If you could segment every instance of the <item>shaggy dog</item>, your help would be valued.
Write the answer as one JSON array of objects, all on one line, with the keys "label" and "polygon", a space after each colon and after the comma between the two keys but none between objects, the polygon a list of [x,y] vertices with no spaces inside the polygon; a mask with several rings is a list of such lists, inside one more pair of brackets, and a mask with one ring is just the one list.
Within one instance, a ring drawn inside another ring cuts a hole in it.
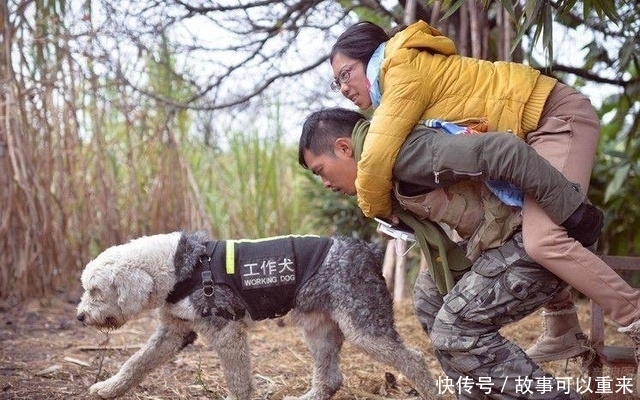
[{"label": "shaggy dog", "polygon": [[[251,265],[252,273],[264,272],[275,273],[281,280],[296,281],[298,285],[275,288],[277,303],[289,291],[293,296],[285,308],[261,295],[242,299],[243,292],[216,278],[220,270],[229,273],[229,256],[219,255],[221,249],[229,250],[229,244],[237,241],[213,241],[203,232],[177,232],[142,237],[125,244],[110,247],[86,265],[81,278],[84,292],[77,308],[77,319],[86,324],[104,330],[116,329],[146,310],[158,308],[160,324],[146,345],[125,362],[115,375],[90,387],[90,393],[106,399],[121,396],[144,378],[149,371],[172,358],[200,334],[218,352],[229,392],[228,399],[250,399],[252,394],[251,362],[246,330],[251,320],[275,317],[285,314],[292,306],[291,315],[303,332],[313,358],[313,376],[311,389],[299,399],[330,399],[341,386],[343,378],[339,368],[339,353],[344,340],[348,340],[375,360],[390,365],[409,379],[423,398],[435,398],[432,392],[434,386],[428,367],[418,351],[405,347],[394,326],[392,301],[381,273],[381,253],[371,245],[356,239],[343,237],[321,238],[306,241],[307,255],[296,255],[302,260],[316,258],[318,268],[294,275],[284,273],[288,264],[275,258],[268,261],[246,262],[241,268]],[[257,279],[245,280],[244,284],[263,284],[269,290],[269,279],[255,275]],[[287,251],[298,250],[300,237],[288,237]],[[269,316],[255,307],[255,302],[263,302],[271,310]]]}]

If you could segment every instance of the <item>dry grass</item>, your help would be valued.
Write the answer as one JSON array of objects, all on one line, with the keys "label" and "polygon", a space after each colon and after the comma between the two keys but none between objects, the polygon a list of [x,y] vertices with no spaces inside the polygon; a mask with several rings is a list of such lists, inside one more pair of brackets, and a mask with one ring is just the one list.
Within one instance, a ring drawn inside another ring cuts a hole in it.
[{"label": "dry grass", "polygon": [[[147,339],[154,327],[153,315],[146,315],[107,336],[91,328],[81,326],[74,318],[77,296],[67,295],[52,300],[45,304],[35,301],[22,304],[3,303],[0,316],[0,338],[2,345],[0,352],[0,399],[62,400],[87,398],[87,388],[98,379],[103,379],[116,372],[120,365]],[[279,400],[285,396],[301,394],[310,386],[311,363],[307,350],[296,328],[285,317],[279,320],[270,320],[259,323],[253,328],[250,337],[257,398]],[[171,362],[158,368],[134,390],[124,397],[125,400],[142,399],[222,399],[227,395],[216,353],[197,340]],[[371,360],[348,344],[343,349],[341,365],[345,376],[345,384],[336,396],[336,400],[403,398],[411,397],[413,393],[407,381],[393,370]],[[396,319],[398,329],[408,344],[423,351],[435,376],[444,376],[433,355],[429,341],[422,332],[407,301],[397,306]],[[532,344],[541,330],[541,318],[537,313],[503,330],[504,334],[525,348]],[[543,367],[557,376],[579,378],[582,374],[579,362],[559,362],[547,363]],[[609,338],[622,343],[626,339],[611,326],[607,326]],[[583,328],[588,326],[588,308],[583,304],[579,311]],[[441,399],[453,399],[453,395],[443,395]]]},{"label": "dry grass", "polygon": [[[126,84],[103,70],[96,60],[84,59],[90,51],[78,58],[69,42],[65,24],[77,19],[66,20],[64,14],[70,10],[59,2],[24,5],[31,10],[20,18],[6,19],[7,6],[4,1],[0,6],[0,40],[6,44],[0,54],[0,171],[0,300],[13,296],[21,299],[54,295],[77,284],[77,277],[87,261],[105,248],[142,235],[182,230],[203,229],[218,237],[260,236],[292,233],[292,223],[300,223],[302,211],[292,205],[296,197],[290,185],[292,171],[297,169],[295,157],[272,145],[273,138],[259,142],[248,136],[238,147],[239,151],[223,157],[219,150],[194,139],[193,115],[128,89]],[[166,59],[158,62],[148,59],[144,70],[149,76],[139,78],[167,97],[189,97],[188,89],[177,80],[165,77]],[[239,168],[224,176],[221,165],[234,163]],[[239,183],[253,189],[252,196],[237,190]],[[243,232],[222,230],[229,227],[251,227]]]}]

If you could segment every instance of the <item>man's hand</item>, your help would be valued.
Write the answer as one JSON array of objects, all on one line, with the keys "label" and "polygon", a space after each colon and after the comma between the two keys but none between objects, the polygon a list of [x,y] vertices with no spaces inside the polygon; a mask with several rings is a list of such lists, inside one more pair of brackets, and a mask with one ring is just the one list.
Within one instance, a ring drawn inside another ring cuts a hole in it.
[{"label": "man's hand", "polygon": [[[381,234],[389,239],[401,239],[401,240],[414,242],[416,241],[415,236],[413,230],[409,227],[401,223],[401,222],[397,216],[392,215],[388,220],[378,218],[374,218],[378,223],[377,232]],[[395,220],[395,223],[391,222]]]}]

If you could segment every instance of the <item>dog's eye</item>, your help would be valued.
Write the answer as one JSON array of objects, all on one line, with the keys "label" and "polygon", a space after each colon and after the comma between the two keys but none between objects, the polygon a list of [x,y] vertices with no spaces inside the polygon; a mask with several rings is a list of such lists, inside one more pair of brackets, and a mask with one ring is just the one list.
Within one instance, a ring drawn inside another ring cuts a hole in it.
[{"label": "dog's eye", "polygon": [[89,289],[89,296],[92,298],[98,298],[100,295],[100,290],[96,287]]}]

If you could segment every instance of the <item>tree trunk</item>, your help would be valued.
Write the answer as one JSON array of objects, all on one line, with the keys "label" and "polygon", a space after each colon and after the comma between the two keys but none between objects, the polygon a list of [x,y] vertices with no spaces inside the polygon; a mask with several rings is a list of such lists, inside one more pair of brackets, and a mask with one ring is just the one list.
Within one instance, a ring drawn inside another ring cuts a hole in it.
[{"label": "tree trunk", "polygon": [[407,242],[399,239],[395,239],[391,241],[395,243],[395,274],[393,294],[394,302],[398,303],[405,298],[406,275],[407,273],[406,264]]},{"label": "tree trunk", "polygon": [[394,240],[388,240],[386,246],[385,254],[383,264],[382,273],[387,285],[388,290],[392,292],[394,285],[394,280],[395,256],[395,251]]}]

